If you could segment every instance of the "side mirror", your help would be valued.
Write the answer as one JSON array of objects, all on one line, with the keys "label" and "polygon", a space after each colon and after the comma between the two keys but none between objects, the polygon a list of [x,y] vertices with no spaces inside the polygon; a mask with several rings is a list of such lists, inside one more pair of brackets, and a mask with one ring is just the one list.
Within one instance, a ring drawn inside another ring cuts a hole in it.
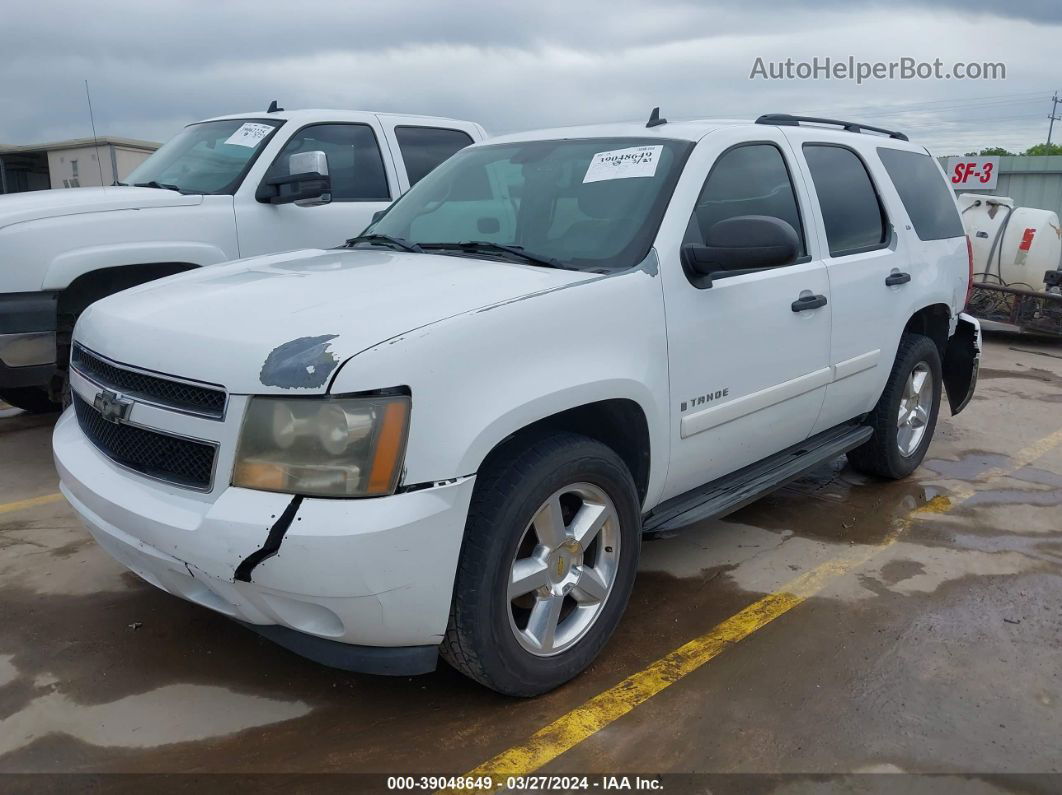
[{"label": "side mirror", "polygon": [[389,208],[385,208],[385,209],[374,212],[371,217],[370,225],[374,224],[383,218],[386,214]]},{"label": "side mirror", "polygon": [[289,175],[284,177],[275,177],[266,179],[255,195],[259,201],[274,204],[294,203],[298,206],[314,206],[331,202],[331,185],[327,156],[324,151],[311,151],[293,154],[289,157],[288,164]]},{"label": "side mirror", "polygon": [[798,234],[790,224],[776,217],[748,215],[735,217],[715,223],[708,231],[706,245],[689,244],[682,246],[683,265],[694,275],[708,277],[704,287],[711,287],[711,277],[720,278],[793,264],[799,256],[800,247]]}]

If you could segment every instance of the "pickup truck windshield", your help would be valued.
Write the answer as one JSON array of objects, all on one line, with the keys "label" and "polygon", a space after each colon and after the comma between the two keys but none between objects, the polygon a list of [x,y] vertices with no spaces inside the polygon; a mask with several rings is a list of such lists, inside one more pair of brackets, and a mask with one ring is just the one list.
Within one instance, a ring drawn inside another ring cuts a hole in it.
[{"label": "pickup truck windshield", "polygon": [[233,194],[256,156],[283,122],[279,120],[248,119],[205,122],[188,126],[149,157],[127,177],[125,184],[170,189],[188,193]]},{"label": "pickup truck windshield", "polygon": [[[429,252],[515,260],[578,269],[612,271],[634,266],[647,255],[692,143],[659,139],[611,138],[526,141],[474,147],[457,153],[421,180],[358,239],[388,237]],[[384,245],[371,239],[357,245]]]}]

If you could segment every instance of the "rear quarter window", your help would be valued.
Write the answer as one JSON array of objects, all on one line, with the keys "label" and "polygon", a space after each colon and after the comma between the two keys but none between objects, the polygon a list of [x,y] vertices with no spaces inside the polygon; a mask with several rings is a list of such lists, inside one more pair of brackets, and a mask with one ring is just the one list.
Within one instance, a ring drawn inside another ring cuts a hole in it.
[{"label": "rear quarter window", "polygon": [[395,135],[405,164],[410,186],[414,185],[441,163],[458,151],[473,143],[471,136],[462,131],[450,129],[409,126],[396,126]]},{"label": "rear quarter window", "polygon": [[947,185],[936,163],[929,155],[884,147],[880,147],[877,151],[882,162],[893,183],[910,218],[917,236],[924,241],[964,236],[964,229],[950,189]]}]

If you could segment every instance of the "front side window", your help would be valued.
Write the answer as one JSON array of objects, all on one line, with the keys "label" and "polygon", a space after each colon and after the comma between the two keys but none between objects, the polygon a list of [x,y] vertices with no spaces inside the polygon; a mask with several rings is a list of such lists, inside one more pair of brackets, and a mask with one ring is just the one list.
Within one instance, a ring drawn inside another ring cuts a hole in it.
[{"label": "front side window", "polygon": [[681,170],[692,146],[690,142],[656,139],[611,138],[566,140],[528,141],[472,147],[461,151],[436,168],[393,205],[384,217],[364,231],[368,234],[386,235],[444,253],[486,256],[483,246],[473,253],[456,250],[456,244],[476,242],[515,247],[568,268],[609,271],[632,267],[647,255]]},{"label": "front side window", "polygon": [[686,243],[706,244],[709,240],[709,231],[713,225],[721,221],[740,216],[755,215],[778,218],[793,227],[800,241],[800,257],[806,254],[802,222],[791,178],[782,153],[773,144],[749,144],[739,146],[723,153],[713,166],[698,198],[685,238]]},{"label": "front side window", "polygon": [[953,195],[938,165],[928,154],[882,147],[877,152],[900,197],[918,237],[924,241],[959,237],[965,234]]},{"label": "front side window", "polygon": [[887,240],[888,226],[880,201],[864,164],[855,152],[841,146],[821,144],[805,144],[803,150],[812,178],[822,214],[830,253],[834,257],[868,251],[883,246]]},{"label": "front side window", "polygon": [[306,127],[295,133],[285,145],[266,174],[266,179],[290,176],[289,156],[304,152],[323,151],[327,158],[332,190],[332,201],[390,201],[390,193],[383,161],[375,134],[370,126],[363,124],[319,124]]},{"label": "front side window", "polygon": [[436,167],[458,151],[472,144],[472,139],[467,133],[458,130],[410,126],[397,126],[394,131],[405,166],[410,185],[414,185]]},{"label": "front side window", "polygon": [[283,121],[271,119],[248,120],[226,120],[194,124],[187,127],[150,156],[127,177],[125,184],[175,190],[187,193],[222,194],[233,194],[256,158]]}]

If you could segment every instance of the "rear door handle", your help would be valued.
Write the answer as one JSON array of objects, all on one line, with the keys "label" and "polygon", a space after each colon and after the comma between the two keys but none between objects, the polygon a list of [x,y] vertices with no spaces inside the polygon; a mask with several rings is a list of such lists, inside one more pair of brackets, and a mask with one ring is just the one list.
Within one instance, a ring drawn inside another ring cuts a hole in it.
[{"label": "rear door handle", "polygon": [[807,295],[799,298],[790,305],[793,312],[798,312],[820,308],[827,304],[827,298],[822,295]]},{"label": "rear door handle", "polygon": [[911,278],[910,274],[902,272],[895,272],[887,276],[885,280],[886,286],[898,286],[910,282]]}]

